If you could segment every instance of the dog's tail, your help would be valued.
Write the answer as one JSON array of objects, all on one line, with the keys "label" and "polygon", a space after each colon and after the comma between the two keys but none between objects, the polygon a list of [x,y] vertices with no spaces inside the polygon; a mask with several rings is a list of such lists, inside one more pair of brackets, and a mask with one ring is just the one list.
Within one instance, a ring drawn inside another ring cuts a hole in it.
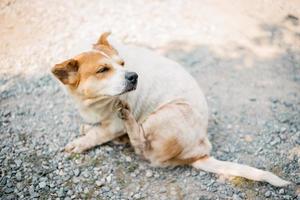
[{"label": "dog's tail", "polygon": [[261,170],[256,168],[245,165],[235,163],[226,161],[221,161],[216,159],[212,157],[206,157],[201,159],[200,159],[191,164],[193,167],[209,172],[220,174],[235,176],[243,177],[251,180],[268,182],[269,183],[273,185],[278,187],[282,187],[287,185],[291,183],[282,179],[270,172]]}]

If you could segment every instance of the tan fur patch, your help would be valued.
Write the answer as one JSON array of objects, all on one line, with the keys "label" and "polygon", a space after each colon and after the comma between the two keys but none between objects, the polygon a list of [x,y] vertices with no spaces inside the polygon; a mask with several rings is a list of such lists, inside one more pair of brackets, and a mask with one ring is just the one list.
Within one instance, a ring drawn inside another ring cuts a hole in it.
[{"label": "tan fur patch", "polygon": [[[84,81],[91,76],[95,76],[99,79],[103,79],[107,78],[112,75],[113,75],[114,71],[113,67],[104,62],[107,58],[104,57],[104,56],[97,52],[86,52],[88,53],[83,53],[76,57],[74,58],[77,59],[80,66],[79,69],[78,74],[79,72],[79,81],[82,82]],[[107,67],[109,70],[107,72],[99,74],[97,74],[97,71],[103,67]]]},{"label": "tan fur patch", "polygon": [[[188,158],[182,158],[181,156],[183,149],[182,145],[178,142],[177,138],[173,137],[174,138],[171,138],[163,145],[162,156],[165,160],[162,162],[167,163],[170,165],[185,165],[190,164],[200,159],[205,159],[207,158],[206,154],[205,156],[201,155],[202,156],[196,156]],[[199,141],[204,143],[204,141],[203,140]]]},{"label": "tan fur patch", "polygon": [[169,139],[163,144],[163,154],[167,155],[168,157],[172,158],[176,157],[180,155],[183,149],[181,145],[179,143],[177,139],[178,138],[173,137]]}]

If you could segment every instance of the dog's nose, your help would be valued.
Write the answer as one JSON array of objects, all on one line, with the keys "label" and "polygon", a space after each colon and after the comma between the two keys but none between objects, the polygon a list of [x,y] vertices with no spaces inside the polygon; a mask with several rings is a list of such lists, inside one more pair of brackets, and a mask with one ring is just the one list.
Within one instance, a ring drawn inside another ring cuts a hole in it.
[{"label": "dog's nose", "polygon": [[126,72],[125,75],[125,79],[129,81],[130,83],[135,84],[137,83],[138,76],[137,73],[133,72]]}]

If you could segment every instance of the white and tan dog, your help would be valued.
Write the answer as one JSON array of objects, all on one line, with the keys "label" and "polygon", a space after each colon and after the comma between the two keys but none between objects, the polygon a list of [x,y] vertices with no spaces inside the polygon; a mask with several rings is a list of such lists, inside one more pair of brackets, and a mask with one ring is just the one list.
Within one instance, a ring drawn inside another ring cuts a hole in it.
[{"label": "white and tan dog", "polygon": [[118,45],[116,49],[111,46],[107,39],[109,33],[104,33],[94,46],[94,50],[86,52],[53,67],[52,72],[66,87],[71,95],[75,100],[82,117],[89,125],[86,134],[69,143],[64,149],[68,152],[80,153],[93,147],[115,139],[127,133],[131,143],[136,152],[148,160],[155,166],[165,166],[188,165],[210,172],[243,177],[258,181],[265,181],[276,186],[284,186],[290,183],[281,179],[272,173],[236,163],[217,160],[210,156],[211,145],[207,137],[208,111],[206,100],[201,90],[194,79],[178,64],[166,58],[160,56],[146,49],[138,47]]}]

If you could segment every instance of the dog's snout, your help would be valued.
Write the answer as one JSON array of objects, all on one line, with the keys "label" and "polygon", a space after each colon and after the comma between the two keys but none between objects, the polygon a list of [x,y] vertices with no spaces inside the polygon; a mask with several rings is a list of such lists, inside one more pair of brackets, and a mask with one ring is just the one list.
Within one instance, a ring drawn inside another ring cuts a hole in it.
[{"label": "dog's snout", "polygon": [[125,75],[125,79],[129,81],[130,83],[135,84],[137,83],[138,76],[137,73],[133,72],[126,72]]}]

